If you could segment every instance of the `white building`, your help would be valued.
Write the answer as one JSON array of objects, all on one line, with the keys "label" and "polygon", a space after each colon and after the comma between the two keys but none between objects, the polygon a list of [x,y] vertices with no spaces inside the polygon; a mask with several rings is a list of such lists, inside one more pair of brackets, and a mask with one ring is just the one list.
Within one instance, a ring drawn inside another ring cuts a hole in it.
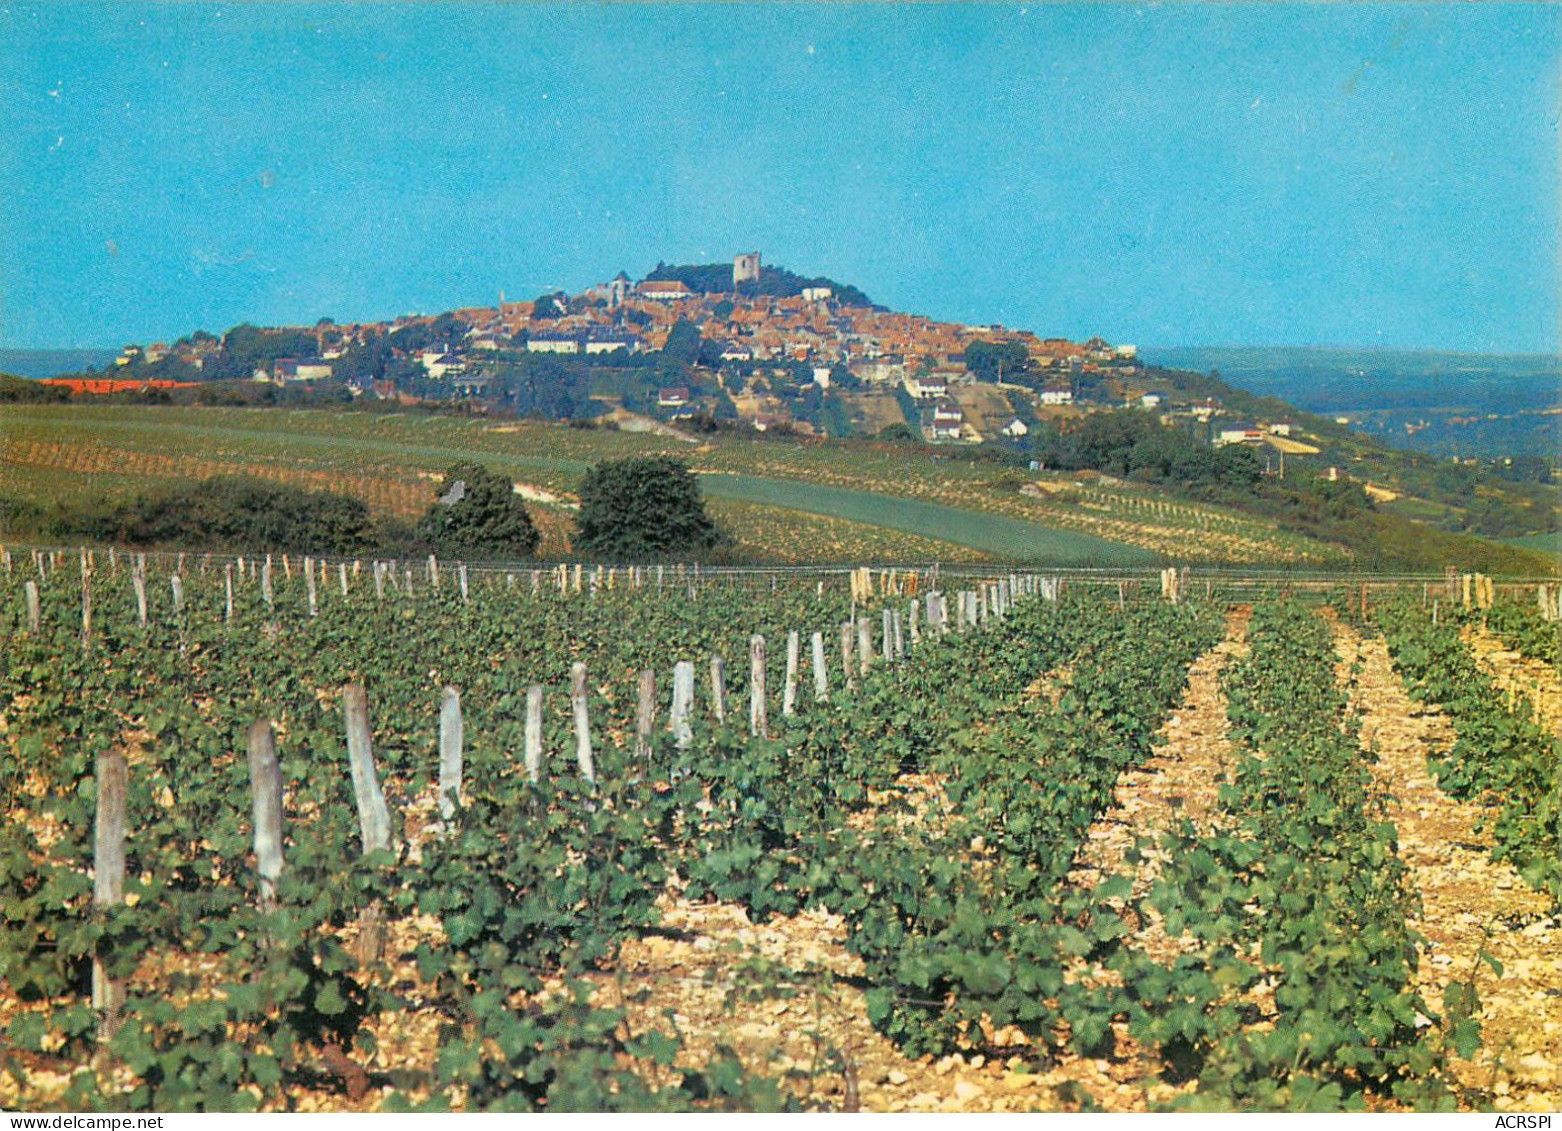
[{"label": "white building", "polygon": [[941,374],[911,375],[905,379],[905,387],[912,397],[921,400],[936,399],[948,394],[948,379]]},{"label": "white building", "polygon": [[964,418],[963,411],[952,402],[946,401],[935,406],[932,416],[931,432],[933,439],[954,440],[959,439]]},{"label": "white building", "polygon": [[525,347],[529,353],[578,354],[582,352],[582,342],[578,337],[559,334],[543,334],[530,337]]}]

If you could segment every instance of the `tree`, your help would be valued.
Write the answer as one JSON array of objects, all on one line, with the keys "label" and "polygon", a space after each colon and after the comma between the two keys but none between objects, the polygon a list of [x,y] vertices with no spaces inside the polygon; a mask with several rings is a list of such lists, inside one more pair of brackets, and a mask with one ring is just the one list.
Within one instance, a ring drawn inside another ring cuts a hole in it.
[{"label": "tree", "polygon": [[565,309],[559,304],[556,294],[545,294],[538,297],[534,302],[531,318],[537,320],[557,319],[565,313]]},{"label": "tree", "polygon": [[686,465],[669,457],[635,457],[599,464],[588,475],[580,490],[581,506],[575,547],[583,552],[624,562],[696,554],[716,547],[721,537],[706,512],[698,483]]},{"label": "tree", "polygon": [[524,505],[516,495],[509,479],[495,474],[476,464],[464,462],[451,466],[440,485],[440,500],[433,505],[418,525],[417,535],[440,551],[476,557],[529,557],[535,553],[540,537]]},{"label": "tree", "polygon": [[979,380],[993,382],[1003,379],[1016,382],[1029,374],[1029,358],[1025,347],[1019,342],[995,342],[977,341],[969,344],[963,356],[968,368]]}]

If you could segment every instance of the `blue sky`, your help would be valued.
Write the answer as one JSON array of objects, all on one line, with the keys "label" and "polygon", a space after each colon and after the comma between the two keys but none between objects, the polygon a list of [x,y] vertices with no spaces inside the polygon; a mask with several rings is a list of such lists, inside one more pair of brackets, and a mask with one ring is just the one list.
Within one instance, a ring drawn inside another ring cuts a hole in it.
[{"label": "blue sky", "polygon": [[173,338],[200,327],[379,318],[587,286],[623,269],[638,277],[658,262],[716,261],[758,247],[768,262],[857,284],[881,303],[935,317],[1144,344],[1338,344],[1525,352],[1558,351],[1558,131],[1562,9],[1549,5],[781,5],[0,4],[0,348],[76,347]]}]

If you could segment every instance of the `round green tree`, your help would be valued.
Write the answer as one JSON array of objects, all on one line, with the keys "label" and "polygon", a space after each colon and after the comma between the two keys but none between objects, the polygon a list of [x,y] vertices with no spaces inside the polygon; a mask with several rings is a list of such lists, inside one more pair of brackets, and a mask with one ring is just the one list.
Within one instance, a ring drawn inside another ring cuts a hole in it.
[{"label": "round green tree", "polygon": [[635,457],[599,464],[588,475],[580,491],[581,507],[574,547],[581,552],[612,560],[629,561],[698,555],[718,545],[721,536],[705,510],[698,482],[685,464],[668,457]]},{"label": "round green tree", "polygon": [[540,538],[527,510],[509,480],[473,463],[459,463],[448,470],[440,486],[440,497],[418,525],[418,536],[441,552],[484,558],[529,557],[535,553]]}]

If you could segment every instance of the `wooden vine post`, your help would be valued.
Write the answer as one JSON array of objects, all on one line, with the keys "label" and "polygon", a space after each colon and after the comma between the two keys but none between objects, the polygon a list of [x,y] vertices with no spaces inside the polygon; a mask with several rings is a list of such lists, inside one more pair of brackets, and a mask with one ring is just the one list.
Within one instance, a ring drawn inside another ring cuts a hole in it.
[{"label": "wooden vine post", "polygon": [[812,662],[814,685],[814,701],[819,704],[828,701],[828,681],[823,634],[817,631],[812,634],[811,641]]},{"label": "wooden vine post", "polygon": [[463,724],[459,693],[455,687],[446,686],[443,690],[440,716],[438,802],[441,819],[446,822],[452,818],[461,802],[463,767]]},{"label": "wooden vine post", "polygon": [[840,646],[845,688],[849,691],[854,690],[856,686],[853,659],[853,638],[854,628],[852,620],[842,623],[840,631]]},{"label": "wooden vine post", "polygon": [[262,911],[269,912],[276,909],[276,889],[283,869],[282,794],[283,786],[273,728],[269,721],[261,720],[250,725],[247,734],[247,756],[252,790],[253,840],[259,879],[259,905]]},{"label": "wooden vine post", "polygon": [[750,734],[768,739],[768,727],[766,681],[766,646],[764,636],[757,634],[752,634],[750,640]]},{"label": "wooden vine post", "polygon": [[638,700],[637,707],[635,753],[638,758],[645,758],[649,756],[651,749],[651,736],[654,725],[656,690],[656,679],[654,669],[645,669],[640,672],[638,679]]},{"label": "wooden vine post", "polygon": [[[96,764],[96,803],[94,859],[94,908],[101,912],[124,901],[127,770],[126,758],[122,751],[110,750],[99,755]],[[111,978],[102,956],[95,956],[92,965],[92,992],[100,1042],[106,1046],[121,1024],[126,994],[125,980]]]},{"label": "wooden vine post", "polygon": [[798,686],[800,650],[800,636],[796,630],[790,630],[787,638],[785,680],[783,692],[783,716],[790,717],[795,714]]},{"label": "wooden vine post", "polygon": [[233,567],[230,563],[224,566],[225,575],[224,579],[225,589],[225,605],[224,620],[226,624],[231,624],[234,614],[234,594]]},{"label": "wooden vine post", "polygon": [[24,591],[28,628],[29,633],[33,635],[39,634],[41,630],[41,611],[38,586],[36,582],[30,579],[24,583]]},{"label": "wooden vine post", "polygon": [[715,720],[719,723],[725,721],[727,705],[726,694],[725,661],[722,656],[712,656],[710,663],[710,673],[712,708]]},{"label": "wooden vine post", "polygon": [[81,555],[82,605],[81,636],[83,648],[90,647],[92,623],[92,594],[91,579],[92,573],[85,549]]},{"label": "wooden vine post", "polygon": [[138,625],[145,628],[148,621],[148,604],[144,570],[138,566],[132,571],[132,582],[136,600]]},{"label": "wooden vine post", "polygon": [[588,704],[587,672],[584,663],[577,662],[571,668],[571,703],[576,743],[577,766],[580,774],[587,782],[595,784],[594,760],[590,732]]},{"label": "wooden vine post", "polygon": [[[359,817],[363,855],[391,847],[390,817],[379,782],[373,757],[366,692],[362,684],[350,683],[342,689],[342,700],[346,726],[351,778]],[[382,908],[377,901],[364,908],[359,920],[358,959],[364,966],[382,959],[385,941],[385,927]]]}]

